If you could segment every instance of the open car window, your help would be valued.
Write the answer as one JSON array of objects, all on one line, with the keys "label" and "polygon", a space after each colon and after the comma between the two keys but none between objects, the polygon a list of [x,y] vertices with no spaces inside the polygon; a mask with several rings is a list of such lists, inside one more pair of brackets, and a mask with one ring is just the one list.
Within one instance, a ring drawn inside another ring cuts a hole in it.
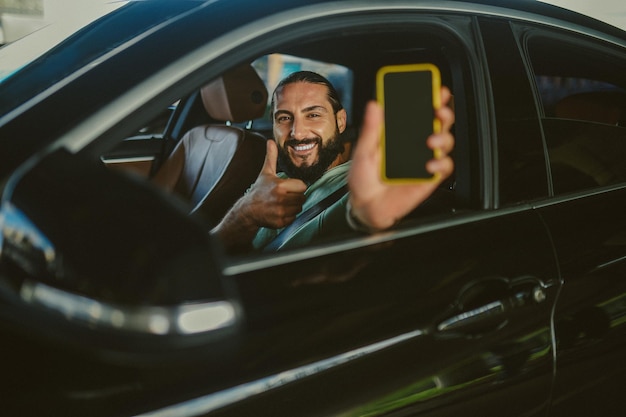
[{"label": "open car window", "polygon": [[[142,176],[152,183],[161,168],[181,148],[180,143],[196,128],[216,125],[231,126],[269,139],[273,137],[271,119],[269,113],[271,95],[279,81],[291,73],[302,70],[314,71],[327,78],[336,89],[347,112],[347,128],[342,138],[352,146],[357,139],[366,102],[375,98],[376,84],[376,73],[382,66],[418,63],[432,63],[440,69],[443,84],[453,92],[456,117],[454,132],[458,140],[454,152],[456,172],[439,187],[432,196],[396,227],[406,230],[460,210],[477,207],[479,201],[477,181],[478,146],[471,145],[479,134],[470,128],[477,107],[468,104],[474,98],[471,85],[468,52],[455,33],[447,30],[440,20],[426,20],[401,25],[392,29],[384,23],[366,25],[357,20],[354,27],[346,27],[342,36],[338,38],[334,33],[322,33],[315,37],[271,48],[271,53],[252,56],[246,60],[263,82],[268,95],[264,113],[248,120],[224,120],[208,114],[199,90],[223,76],[208,78],[194,90],[176,99],[172,105],[136,130],[115,149],[100,158],[110,167],[140,171]],[[299,249],[361,239],[364,235],[349,228],[344,213],[339,213],[306,225],[299,232],[303,239],[294,238],[280,250]],[[174,195],[190,206],[190,213],[202,218],[202,210],[197,209],[205,197],[191,196],[195,192],[187,187],[184,191],[190,195]],[[233,193],[222,206],[228,208],[236,201],[233,197],[243,195],[244,189]],[[209,149],[207,162],[199,163],[201,170],[212,169],[211,154]],[[170,184],[168,189],[175,194],[181,190],[180,179]],[[221,217],[212,213],[206,230],[214,226]],[[194,189],[202,186],[204,182],[199,176],[191,179]],[[255,175],[249,178],[245,188],[252,186],[260,168],[256,168]],[[252,164],[244,164],[251,170],[255,169]]]}]

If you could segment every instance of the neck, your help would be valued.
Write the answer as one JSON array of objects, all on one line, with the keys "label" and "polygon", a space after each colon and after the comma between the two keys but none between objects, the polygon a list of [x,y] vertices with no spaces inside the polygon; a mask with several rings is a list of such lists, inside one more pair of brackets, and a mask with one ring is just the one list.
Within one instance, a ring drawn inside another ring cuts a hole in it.
[{"label": "neck", "polygon": [[331,169],[346,162],[350,160],[352,144],[348,142],[344,144],[344,151],[338,155],[336,159],[332,162],[328,168],[329,169]]}]

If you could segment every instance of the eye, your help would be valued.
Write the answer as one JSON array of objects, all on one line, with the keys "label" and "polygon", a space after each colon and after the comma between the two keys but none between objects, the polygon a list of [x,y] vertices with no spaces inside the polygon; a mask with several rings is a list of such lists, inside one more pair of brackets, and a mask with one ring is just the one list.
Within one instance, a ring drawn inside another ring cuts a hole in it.
[{"label": "eye", "polygon": [[277,117],[276,118],[276,122],[282,124],[290,122],[292,119],[292,117],[287,115],[281,115]]}]

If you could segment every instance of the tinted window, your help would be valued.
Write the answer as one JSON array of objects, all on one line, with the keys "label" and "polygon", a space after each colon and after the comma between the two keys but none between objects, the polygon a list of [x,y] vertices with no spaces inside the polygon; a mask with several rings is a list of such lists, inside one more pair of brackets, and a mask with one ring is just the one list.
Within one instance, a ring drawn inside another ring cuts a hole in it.
[{"label": "tinted window", "polygon": [[558,194],[601,186],[626,181],[626,87],[626,66],[612,50],[601,45],[535,36],[529,39],[529,52],[541,105],[542,121],[548,152],[554,193]]}]

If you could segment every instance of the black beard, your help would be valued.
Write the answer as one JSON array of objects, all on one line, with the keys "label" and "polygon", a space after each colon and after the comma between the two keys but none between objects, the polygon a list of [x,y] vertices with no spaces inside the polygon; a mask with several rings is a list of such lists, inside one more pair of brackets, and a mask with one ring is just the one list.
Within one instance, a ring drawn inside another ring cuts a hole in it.
[{"label": "black beard", "polygon": [[287,140],[283,147],[279,147],[278,163],[282,170],[291,178],[299,179],[309,185],[316,181],[327,171],[329,167],[336,159],[338,155],[344,152],[344,144],[340,134],[337,130],[335,135],[324,145],[320,137],[295,142],[301,143],[305,142],[309,143],[316,142],[319,150],[317,162],[307,166],[303,166],[299,167],[294,164],[289,155],[288,150],[289,144],[294,142],[295,139]]}]

